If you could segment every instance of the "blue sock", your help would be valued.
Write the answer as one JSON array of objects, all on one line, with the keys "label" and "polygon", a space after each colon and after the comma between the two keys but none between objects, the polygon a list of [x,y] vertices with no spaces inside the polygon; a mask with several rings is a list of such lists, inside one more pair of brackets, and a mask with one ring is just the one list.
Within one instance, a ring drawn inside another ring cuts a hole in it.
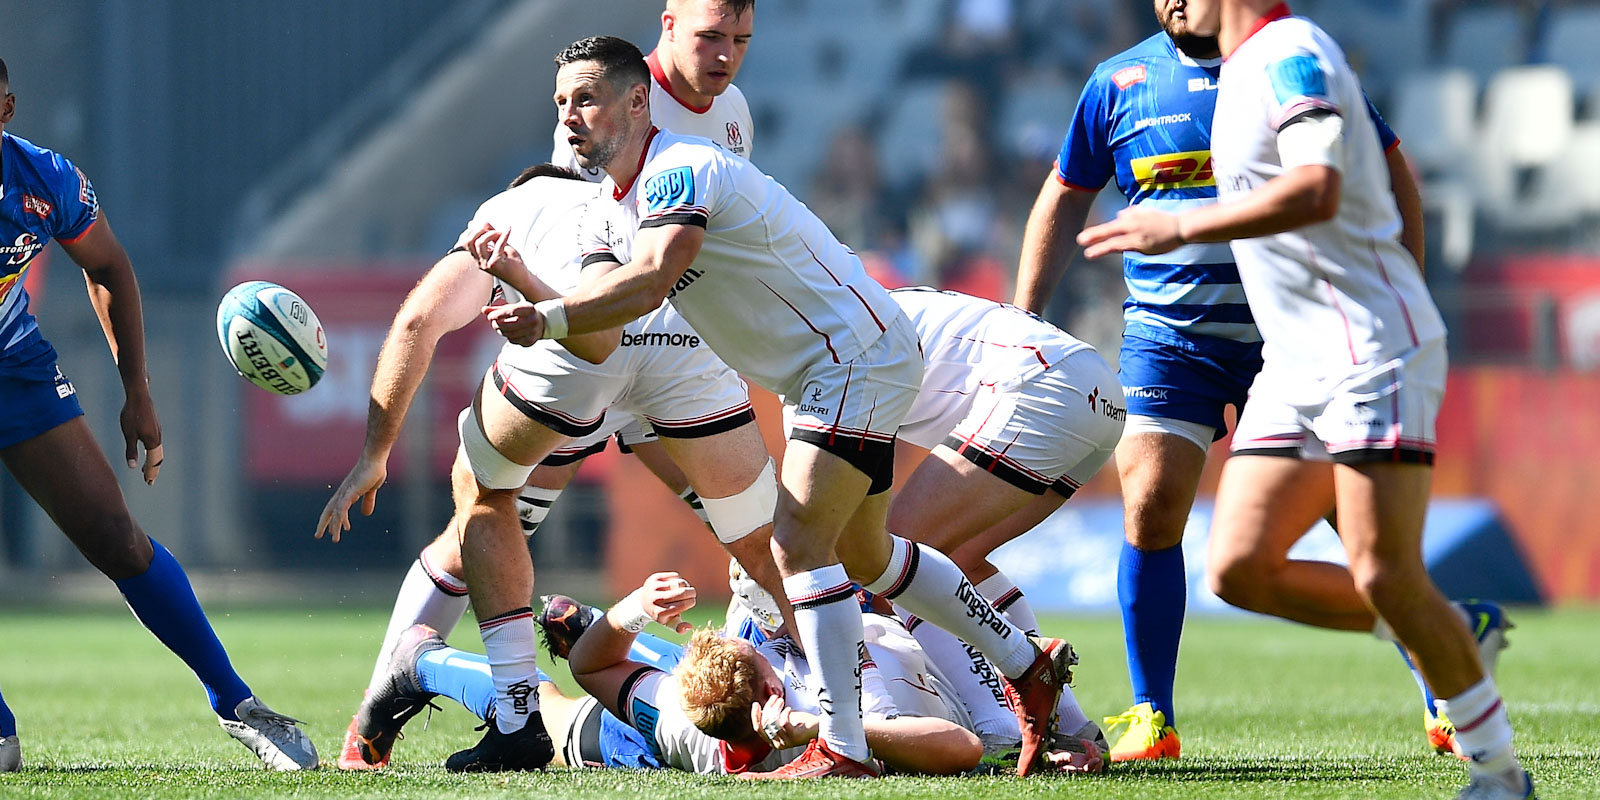
[{"label": "blue sock", "polygon": [[236,720],[235,707],[253,693],[232,667],[228,657],[199,604],[184,570],[170,552],[152,538],[153,560],[144,574],[114,581],[130,608],[139,620],[157,639],[190,667],[204,686],[213,710],[224,719]]},{"label": "blue sock", "polygon": [[1396,641],[1395,645],[1407,667],[1410,671],[1422,694],[1426,712],[1430,718],[1437,715],[1436,699],[1425,679],[1417,668],[1403,646]]},{"label": "blue sock", "polygon": [[[455,700],[481,719],[485,719],[496,700],[493,679],[486,656],[445,647],[426,652],[418,659],[417,672],[423,689]],[[543,681],[546,677],[541,673],[539,678]]]},{"label": "blue sock", "polygon": [[630,658],[669,673],[682,658],[682,646],[647,633],[640,633],[630,649]]},{"label": "blue sock", "polygon": [[1134,703],[1148,702],[1165,714],[1167,724],[1175,726],[1173,696],[1176,668],[1187,595],[1185,566],[1181,544],[1163,550],[1141,551],[1124,541],[1119,561],[1118,588]]},{"label": "blue sock", "polygon": [[16,721],[12,712],[4,701],[3,697],[0,697],[0,737],[9,737],[17,734]]}]

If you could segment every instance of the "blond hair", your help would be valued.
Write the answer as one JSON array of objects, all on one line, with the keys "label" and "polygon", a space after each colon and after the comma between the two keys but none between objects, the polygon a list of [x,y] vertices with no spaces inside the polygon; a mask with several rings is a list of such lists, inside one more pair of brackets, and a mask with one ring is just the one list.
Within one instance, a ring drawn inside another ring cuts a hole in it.
[{"label": "blond hair", "polygon": [[673,671],[681,691],[680,705],[691,723],[702,732],[717,739],[735,742],[751,738],[755,734],[750,722],[750,707],[766,698],[756,696],[760,680],[759,657],[745,641],[721,636],[715,629],[698,630],[685,647],[682,659]]}]

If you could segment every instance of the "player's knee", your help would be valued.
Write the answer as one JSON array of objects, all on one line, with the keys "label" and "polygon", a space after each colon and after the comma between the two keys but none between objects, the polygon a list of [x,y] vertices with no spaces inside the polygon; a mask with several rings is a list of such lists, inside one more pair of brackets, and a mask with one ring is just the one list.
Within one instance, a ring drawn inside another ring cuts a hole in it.
[{"label": "player's knee", "polygon": [[458,417],[458,429],[460,436],[457,463],[466,465],[479,486],[491,490],[518,490],[525,484],[534,469],[534,465],[521,465],[507,458],[494,447],[469,408],[463,410]]},{"label": "player's knee", "polygon": [[94,529],[71,537],[90,564],[111,579],[118,580],[142,574],[149,566],[154,553],[149,541],[126,508],[99,517],[90,526]]},{"label": "player's knee", "polygon": [[1426,575],[1419,565],[1417,569],[1408,569],[1406,565],[1388,563],[1378,558],[1352,558],[1349,568],[1357,592],[1372,606],[1380,610],[1393,608],[1394,604],[1414,594],[1420,581],[1426,581]]},{"label": "player's knee", "polygon": [[748,487],[733,495],[722,498],[699,498],[709,523],[718,539],[725,544],[733,544],[756,530],[773,523],[775,517],[778,495],[775,470],[770,457],[757,477]]},{"label": "player's knee", "polygon": [[1247,556],[1239,557],[1224,556],[1213,559],[1207,570],[1207,578],[1210,590],[1226,602],[1237,607],[1248,609],[1259,609],[1263,604],[1263,596],[1268,577],[1263,564]]},{"label": "player's knee", "polygon": [[1182,542],[1193,498],[1191,494],[1153,483],[1140,491],[1125,496],[1125,538],[1128,543],[1142,550],[1158,550],[1173,547]]}]

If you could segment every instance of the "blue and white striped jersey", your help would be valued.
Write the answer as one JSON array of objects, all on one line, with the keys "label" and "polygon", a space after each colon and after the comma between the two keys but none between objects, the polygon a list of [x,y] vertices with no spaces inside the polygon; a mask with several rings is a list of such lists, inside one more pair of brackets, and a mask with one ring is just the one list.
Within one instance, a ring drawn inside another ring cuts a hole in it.
[{"label": "blue and white striped jersey", "polygon": [[[1222,59],[1196,60],[1181,52],[1163,31],[1099,65],[1086,84],[1057,159],[1055,176],[1066,186],[1097,192],[1112,180],[1131,203],[1174,212],[1216,202],[1217,192],[1211,157],[1211,129]],[[1128,253],[1123,264],[1128,297],[1124,304],[1125,333],[1219,358],[1256,357],[1261,341],[1228,243],[1189,244],[1157,257]],[[1386,150],[1398,143],[1397,138],[1368,104]]]},{"label": "blue and white striped jersey", "polygon": [[23,283],[29,264],[52,238],[70,244],[85,235],[98,217],[98,202],[90,181],[65,157],[8,133],[0,133],[0,356],[38,327],[28,308],[29,299]]}]

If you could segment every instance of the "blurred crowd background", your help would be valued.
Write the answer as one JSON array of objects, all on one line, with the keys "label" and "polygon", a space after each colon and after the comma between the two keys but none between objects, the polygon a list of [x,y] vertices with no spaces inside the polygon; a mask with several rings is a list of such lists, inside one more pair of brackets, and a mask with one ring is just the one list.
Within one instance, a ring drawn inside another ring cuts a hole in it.
[{"label": "blurred crowd background", "polygon": [[[478,330],[444,354],[417,411],[376,516],[337,547],[310,539],[317,512],[360,448],[370,367],[399,298],[455,237],[476,206],[527,165],[550,157],[552,54],[571,40],[601,32],[626,36],[648,51],[658,35],[661,0],[236,0],[0,0],[0,54],[8,62],[19,111],[7,130],[69,155],[90,177],[143,282],[156,395],[168,433],[168,465],[157,488],[126,484],[135,515],[193,566],[222,576],[218,592],[261,575],[312,568],[392,578],[449,514],[442,471],[455,447],[451,420],[495,345]],[[1440,468],[1440,492],[1493,498],[1526,549],[1579,530],[1580,558],[1534,553],[1544,587],[1558,597],[1600,597],[1600,537],[1583,504],[1587,444],[1600,439],[1593,371],[1600,353],[1600,3],[1523,0],[1301,0],[1291,5],[1338,37],[1421,178],[1429,229],[1428,279],[1452,327],[1452,414],[1440,424],[1460,465]],[[1053,162],[1083,82],[1098,62],[1158,31],[1148,0],[758,0],[755,38],[737,80],[754,111],[754,161],[809,204],[888,283],[926,283],[1008,301],[1027,213]],[[245,276],[277,280],[306,295],[328,326],[332,364],[325,383],[300,398],[271,398],[234,377],[218,351],[211,316],[222,291]],[[120,396],[76,270],[58,251],[36,276],[35,308],[112,454]],[[87,570],[9,478],[0,479],[0,602],[59,590]],[[535,545],[541,566],[599,571],[627,493],[600,464],[574,489]],[[1115,357],[1124,292],[1119,260],[1078,261],[1052,303],[1050,318]],[[1122,203],[1113,186],[1104,192],[1093,216],[1111,216]]]}]

